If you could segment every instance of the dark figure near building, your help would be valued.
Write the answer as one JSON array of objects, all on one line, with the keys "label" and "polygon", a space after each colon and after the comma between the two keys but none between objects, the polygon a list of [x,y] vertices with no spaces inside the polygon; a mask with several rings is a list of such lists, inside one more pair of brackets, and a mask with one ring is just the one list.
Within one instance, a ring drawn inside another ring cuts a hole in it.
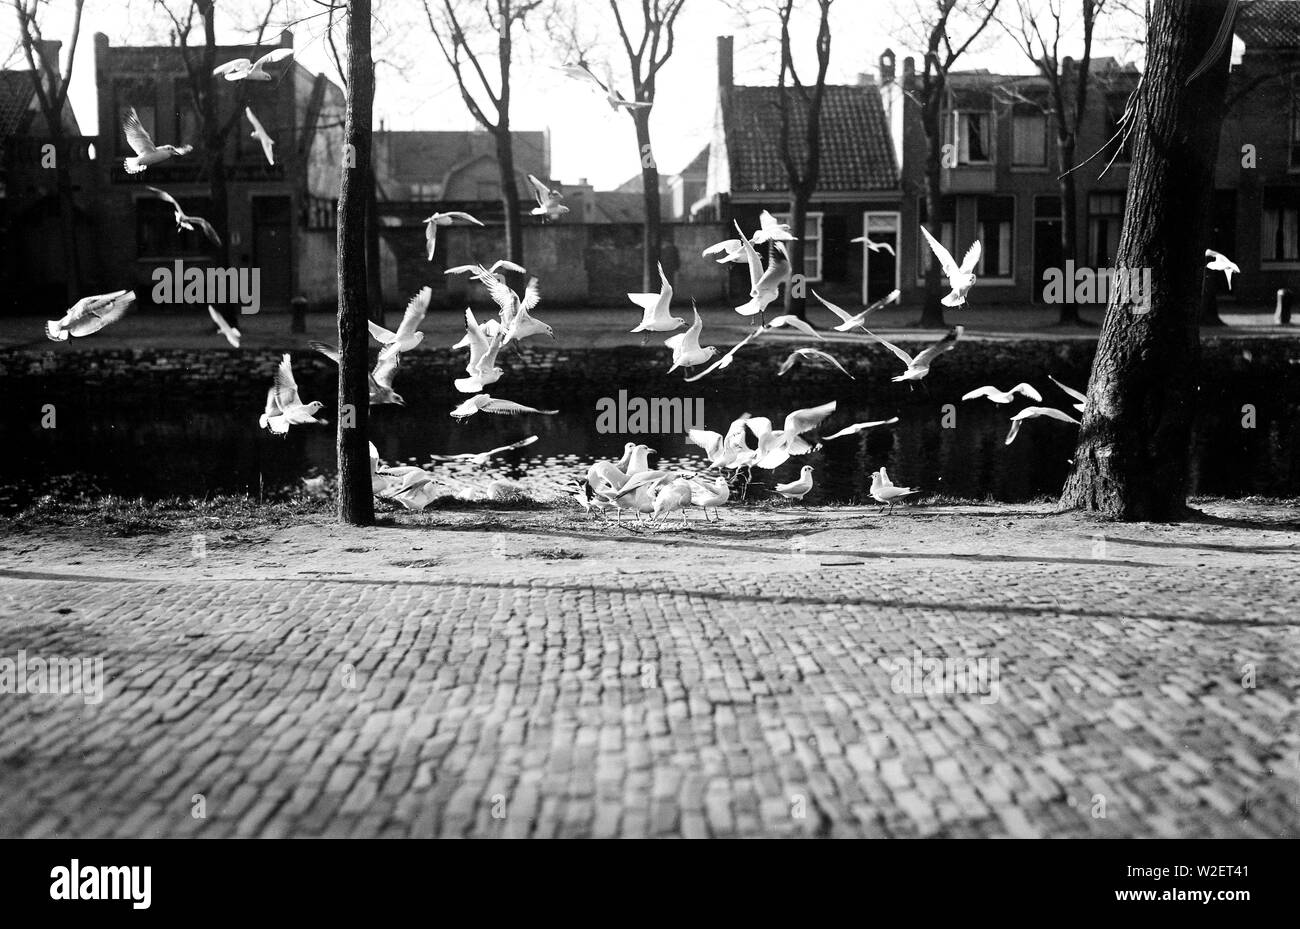
[{"label": "dark figure near building", "polygon": [[681,263],[679,251],[671,239],[667,238],[661,242],[660,253],[660,262],[670,285],[676,287],[678,271]]}]

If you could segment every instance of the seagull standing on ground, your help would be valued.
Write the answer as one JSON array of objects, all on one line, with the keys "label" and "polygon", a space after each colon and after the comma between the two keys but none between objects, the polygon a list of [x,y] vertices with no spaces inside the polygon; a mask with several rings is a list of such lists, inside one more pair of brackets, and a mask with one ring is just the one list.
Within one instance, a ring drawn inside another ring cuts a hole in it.
[{"label": "seagull standing on ground", "polygon": [[887,503],[891,514],[893,506],[900,498],[921,492],[916,489],[895,486],[886,473],[886,469],[882,467],[879,471],[872,473],[872,482],[870,494],[875,500],[883,505]]},{"label": "seagull standing on ground", "polygon": [[276,48],[252,62],[247,58],[238,58],[222,64],[213,69],[212,76],[224,76],[227,81],[244,81],[269,82],[275,78],[264,70],[265,66],[285,59],[293,55],[293,50],[289,48]]},{"label": "seagull standing on ground", "polygon": [[372,321],[368,321],[368,328],[372,336],[384,346],[380,352],[380,358],[385,360],[403,352],[411,351],[423,340],[424,334],[418,330],[424,319],[432,296],[431,288],[427,286],[419,291],[408,304],[401,322],[396,332],[392,332]]},{"label": "seagull standing on ground", "polygon": [[727,502],[730,496],[730,488],[725,477],[720,476],[710,481],[699,476],[691,480],[691,505],[698,507],[704,512],[706,521],[709,521],[709,507],[713,507],[715,516],[720,520],[718,509]]},{"label": "seagull standing on ground", "polygon": [[657,521],[664,518],[675,512],[680,512],[683,526],[687,525],[687,507],[692,504],[693,486],[690,481],[681,477],[673,480],[655,496],[653,510],[653,519]]},{"label": "seagull standing on ground", "polygon": [[435,253],[436,245],[437,228],[451,225],[456,221],[460,221],[475,224],[483,227],[483,223],[469,213],[461,211],[450,211],[445,213],[436,212],[423,220],[426,228],[427,260],[432,261]]},{"label": "seagull standing on ground", "polygon": [[685,319],[670,316],[670,306],[674,291],[665,273],[661,262],[658,269],[661,280],[661,290],[658,294],[650,293],[628,293],[628,298],[643,309],[643,316],[641,322],[629,332],[671,332],[685,325]]},{"label": "seagull standing on ground", "polygon": [[138,174],[150,167],[172,158],[187,155],[193,150],[193,146],[188,144],[177,147],[170,144],[156,145],[144,127],[135,109],[131,107],[124,120],[123,131],[130,146],[136,152],[136,156],[125,158],[123,162],[125,171],[130,174]]},{"label": "seagull standing on ground", "polygon": [[985,397],[997,404],[1007,404],[1013,401],[1016,395],[1019,394],[1038,402],[1042,402],[1043,398],[1037,390],[1029,384],[1021,382],[1005,392],[991,386],[984,386],[970,391],[962,396],[963,401]]},{"label": "seagull standing on ground", "polygon": [[274,141],[254,114],[250,107],[245,106],[245,114],[253,128],[250,137],[258,140],[269,165],[275,165],[273,149]]},{"label": "seagull standing on ground", "polygon": [[67,341],[69,336],[84,337],[92,334],[121,318],[136,298],[132,291],[122,290],[112,293],[85,297],[75,303],[60,320],[46,321],[46,336],[53,341]]},{"label": "seagull standing on ground", "polygon": [[810,466],[802,466],[800,478],[790,483],[778,484],[774,487],[775,492],[779,494],[787,500],[800,501],[810,492],[813,487],[812,473],[814,469]]},{"label": "seagull standing on ground", "polygon": [[893,382],[921,380],[928,375],[931,366],[938,356],[954,348],[964,330],[964,326],[954,326],[943,338],[914,357],[889,342],[869,331],[867,334],[890,350],[907,366],[905,372],[901,375],[891,378]]},{"label": "seagull standing on ground", "polygon": [[980,240],[975,240],[966,253],[960,266],[956,264],[950,253],[935,239],[925,227],[921,225],[921,230],[931,250],[939,261],[942,271],[948,280],[951,292],[942,299],[943,306],[956,307],[966,304],[966,296],[978,279],[973,270],[979,262],[982,252]]},{"label": "seagull standing on ground", "polygon": [[1241,272],[1239,266],[1223,254],[1208,248],[1205,253],[1206,257],[1212,259],[1206,266],[1209,271],[1224,271],[1229,291],[1232,287],[1232,274]]}]

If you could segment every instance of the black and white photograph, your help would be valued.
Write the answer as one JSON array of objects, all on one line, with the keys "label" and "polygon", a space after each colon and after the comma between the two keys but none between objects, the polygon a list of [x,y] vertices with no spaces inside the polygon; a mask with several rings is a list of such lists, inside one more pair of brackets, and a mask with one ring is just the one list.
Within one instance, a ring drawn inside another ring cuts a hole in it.
[{"label": "black and white photograph", "polygon": [[[1300,837],[1300,0],[3,0],[0,20],[0,840],[110,840],[93,862],[65,841],[36,894],[54,901],[150,900],[146,874],[108,880],[115,841],[151,839],[1272,839]],[[1159,855],[1125,842],[1087,887],[1100,899],[1208,904],[1225,916],[1252,901],[1244,863],[1224,847]]]}]

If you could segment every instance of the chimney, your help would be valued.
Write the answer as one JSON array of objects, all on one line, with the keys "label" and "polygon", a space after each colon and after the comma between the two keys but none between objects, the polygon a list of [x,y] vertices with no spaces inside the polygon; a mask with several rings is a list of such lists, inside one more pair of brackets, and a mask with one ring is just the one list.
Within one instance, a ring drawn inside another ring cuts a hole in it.
[{"label": "chimney", "polygon": [[915,62],[912,56],[906,56],[903,62],[903,87],[906,89],[912,87],[915,81]]},{"label": "chimney", "polygon": [[717,61],[718,85],[720,89],[731,89],[734,85],[734,55],[733,51],[734,41],[732,36],[717,36]]},{"label": "chimney", "polygon": [[38,67],[56,77],[59,73],[59,61],[62,42],[58,40],[37,40],[34,44],[34,56]]},{"label": "chimney", "polygon": [[279,44],[280,47],[293,48],[294,42],[294,37],[292,32],[288,29],[283,29],[280,35]]},{"label": "chimney", "polygon": [[893,83],[895,76],[895,54],[892,50],[887,48],[880,56],[878,69],[880,85],[884,86]]}]

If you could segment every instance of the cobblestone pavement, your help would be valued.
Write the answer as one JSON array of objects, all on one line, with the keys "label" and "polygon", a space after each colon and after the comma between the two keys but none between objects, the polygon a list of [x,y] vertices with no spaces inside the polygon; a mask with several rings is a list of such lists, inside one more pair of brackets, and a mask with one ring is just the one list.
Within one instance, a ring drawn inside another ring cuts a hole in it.
[{"label": "cobblestone pavement", "polygon": [[[1299,534],[1263,531],[1254,543],[1152,541],[1126,526],[1106,558],[1085,547],[1073,558],[996,533],[970,551],[847,551],[815,534],[738,547],[748,557],[721,557],[700,534],[583,542],[583,560],[534,562],[477,556],[482,571],[411,560],[376,578],[256,567],[250,555],[222,561],[213,575],[91,562],[53,565],[0,556],[0,658],[102,656],[106,686],[99,704],[75,695],[0,695],[0,836],[1297,836],[1300,832]],[[960,692],[925,692],[932,659],[986,660],[987,677],[944,678]],[[456,547],[470,533],[426,531],[423,550]],[[911,522],[908,532],[941,534],[941,524]],[[916,679],[899,668],[921,659]]]}]

